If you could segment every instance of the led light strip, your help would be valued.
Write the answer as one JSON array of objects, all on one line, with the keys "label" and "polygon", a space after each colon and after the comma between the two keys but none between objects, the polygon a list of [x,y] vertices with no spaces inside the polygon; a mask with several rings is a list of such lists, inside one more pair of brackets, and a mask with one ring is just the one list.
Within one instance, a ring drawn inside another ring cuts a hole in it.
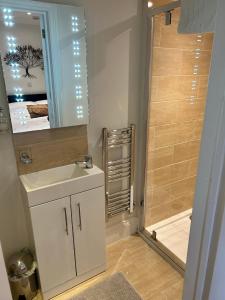
[{"label": "led light strip", "polygon": [[78,40],[74,40],[73,43],[73,52],[74,56],[80,56],[80,42]]},{"label": "led light strip", "polygon": [[[82,104],[79,104],[82,102],[83,96],[83,88],[79,81],[82,77],[81,66],[78,59],[81,55],[81,48],[80,41],[74,38],[72,48],[73,46],[72,52],[73,50],[74,62],[75,62],[74,67],[74,72],[75,80],[77,81],[77,85],[75,87],[75,98],[78,102],[75,109],[75,114],[76,112],[77,119],[83,119],[84,117],[84,108]],[[79,18],[76,16],[72,16],[71,27],[72,25],[72,32],[74,33],[78,33],[80,29],[79,26]]]},{"label": "led light strip", "polygon": [[10,53],[16,53],[16,46],[17,48],[16,42],[16,38],[12,36],[7,36],[7,40],[8,50]]},{"label": "led light strip", "polygon": [[19,102],[23,102],[24,100],[22,90],[23,89],[19,87],[14,89],[15,91],[16,101]]},{"label": "led light strip", "polygon": [[76,79],[81,78],[81,65],[79,64],[75,64],[74,66],[75,78],[78,78]]},{"label": "led light strip", "polygon": [[[16,114],[18,119],[19,119],[20,125],[26,125],[27,123],[27,113],[25,109],[24,108],[20,108]],[[16,102],[23,102],[24,100],[22,91],[24,90],[20,87],[16,87],[18,88],[14,88],[15,92],[14,94],[16,97]]]},{"label": "led light strip", "polygon": [[[8,36],[6,37],[7,41],[7,44],[9,53],[14,54],[18,51],[16,49],[17,45],[16,42],[16,38],[13,36]],[[18,79],[22,76],[20,76],[20,71],[18,63],[13,63],[10,65],[12,76],[14,79]]]},{"label": "led light strip", "polygon": [[18,115],[19,121],[21,125],[26,125],[27,124],[27,120],[26,111],[21,109],[18,113]]},{"label": "led light strip", "polygon": [[8,27],[10,27],[14,26],[14,24],[12,10],[11,8],[3,8],[3,15],[4,25]]},{"label": "led light strip", "polygon": [[9,66],[11,66],[12,77],[15,79],[19,79],[21,76],[20,77],[20,72],[19,65],[17,63],[13,63]]},{"label": "led light strip", "polygon": [[77,16],[72,16],[72,31],[74,32],[78,32],[79,30],[79,21]]},{"label": "led light strip", "polygon": [[83,99],[82,98],[83,94],[82,87],[83,86],[77,85],[75,88],[75,96],[77,100]]},{"label": "led light strip", "polygon": [[80,105],[76,107],[77,118],[80,119],[82,119],[84,117],[83,112],[83,107],[84,106]]}]

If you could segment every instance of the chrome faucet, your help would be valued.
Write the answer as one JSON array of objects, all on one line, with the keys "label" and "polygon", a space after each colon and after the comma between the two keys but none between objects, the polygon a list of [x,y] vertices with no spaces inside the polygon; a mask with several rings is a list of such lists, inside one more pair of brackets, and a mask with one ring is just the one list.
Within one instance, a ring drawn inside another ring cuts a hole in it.
[{"label": "chrome faucet", "polygon": [[20,152],[20,161],[24,164],[31,164],[32,163],[32,159],[26,152],[22,152],[21,154]]},{"label": "chrome faucet", "polygon": [[83,169],[84,168],[90,169],[93,168],[93,163],[92,156],[90,155],[86,155],[85,157],[84,155],[84,160],[82,161],[76,161],[75,164],[82,165]]}]

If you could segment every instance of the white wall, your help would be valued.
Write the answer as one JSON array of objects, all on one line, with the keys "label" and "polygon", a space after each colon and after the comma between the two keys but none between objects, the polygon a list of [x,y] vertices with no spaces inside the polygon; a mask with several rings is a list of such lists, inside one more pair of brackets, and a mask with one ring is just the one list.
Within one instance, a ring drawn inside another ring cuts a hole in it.
[{"label": "white wall", "polygon": [[[0,133],[0,164],[1,168],[0,175],[0,238],[2,245],[3,250],[6,260],[9,255],[18,250],[25,245],[27,245],[28,241],[27,232],[24,217],[24,212],[19,185],[16,163],[13,146],[11,133],[10,132],[4,133]],[[2,75],[2,68],[0,63],[0,107],[4,107],[8,114],[8,107],[6,99],[5,87]]]},{"label": "white wall", "polygon": [[[9,29],[2,24],[0,26],[0,49],[2,60],[7,52],[8,52],[7,41],[6,37],[9,36],[7,35],[16,37],[16,43],[18,46],[27,45],[31,45],[35,48],[42,48],[41,36],[40,27],[39,25],[25,24],[17,23],[16,17],[15,19],[16,25]],[[17,87],[21,87],[23,90],[23,94],[27,94],[44,93],[46,92],[44,78],[44,71],[39,68],[30,69],[30,73],[37,78],[26,78],[22,76],[26,73],[24,69],[20,69],[21,79],[13,79],[11,74],[10,67],[6,65],[4,61],[2,61],[2,65],[6,84],[7,95],[12,95],[15,93],[14,88]]]},{"label": "white wall", "polygon": [[[84,5],[86,13],[88,35],[87,39],[88,51],[88,70],[90,123],[88,127],[89,148],[97,165],[101,166],[102,157],[101,140],[102,127],[115,128],[126,127],[130,122],[137,123],[140,99],[140,92],[139,88],[140,76],[141,22],[142,10],[141,6],[142,0],[83,0],[55,1],[46,1],[47,2],[53,2]],[[0,218],[1,222],[0,231],[0,237],[4,251],[7,256],[14,250],[27,243],[26,232],[24,232],[25,223],[23,219],[22,205],[16,185],[16,168],[10,136],[4,137],[5,141],[0,137],[3,144],[0,145],[0,164],[4,172],[1,171],[0,184],[3,188],[7,180],[7,187],[5,193],[0,192]],[[137,226],[137,218],[133,217],[127,220],[122,217],[118,217],[107,225],[108,243],[127,235],[136,230]],[[8,156],[7,160],[3,157]],[[4,228],[1,225],[5,223]]]},{"label": "white wall", "polygon": [[[140,69],[141,26],[140,22],[142,13],[141,8],[142,1],[134,0],[99,0],[95,1],[91,0],[86,0],[84,3],[86,9],[86,13],[88,33],[87,41],[88,47],[88,72],[89,94],[89,107],[90,115],[88,131],[89,148],[96,164],[101,167],[102,165],[102,128],[121,128],[126,127],[131,123],[137,124],[139,110],[140,92],[139,86],[140,80]],[[112,242],[137,230],[137,217],[126,219],[122,216],[118,216],[112,220],[107,225],[107,241]]]},{"label": "white wall", "polygon": [[12,297],[9,284],[6,268],[5,263],[3,256],[2,248],[0,243],[0,272],[1,284],[0,295],[0,299],[11,300],[12,300]]}]

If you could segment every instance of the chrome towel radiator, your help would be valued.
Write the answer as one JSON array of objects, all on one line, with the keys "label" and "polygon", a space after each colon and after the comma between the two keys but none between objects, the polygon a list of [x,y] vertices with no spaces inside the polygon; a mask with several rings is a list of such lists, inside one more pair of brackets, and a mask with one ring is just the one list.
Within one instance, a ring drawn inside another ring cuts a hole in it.
[{"label": "chrome towel radiator", "polygon": [[135,156],[135,125],[132,125],[128,128],[113,130],[109,130],[106,128],[103,129],[103,163],[105,174],[105,186],[106,208],[106,219],[107,219],[123,212],[127,212],[132,213],[134,209],[134,178]]}]

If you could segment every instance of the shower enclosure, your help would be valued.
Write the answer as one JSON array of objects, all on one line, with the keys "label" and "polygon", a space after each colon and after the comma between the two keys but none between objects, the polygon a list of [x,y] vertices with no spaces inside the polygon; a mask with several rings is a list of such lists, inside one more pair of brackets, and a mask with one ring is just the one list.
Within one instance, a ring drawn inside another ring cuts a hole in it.
[{"label": "shower enclosure", "polygon": [[173,2],[165,6],[151,9],[151,34],[149,88],[148,121],[146,159],[146,167],[143,236],[164,256],[170,261],[175,264],[181,272],[185,269],[193,202],[194,198],[202,130],[203,126],[209,74],[213,37],[212,33],[184,35],[177,32],[180,15],[179,2]]}]

